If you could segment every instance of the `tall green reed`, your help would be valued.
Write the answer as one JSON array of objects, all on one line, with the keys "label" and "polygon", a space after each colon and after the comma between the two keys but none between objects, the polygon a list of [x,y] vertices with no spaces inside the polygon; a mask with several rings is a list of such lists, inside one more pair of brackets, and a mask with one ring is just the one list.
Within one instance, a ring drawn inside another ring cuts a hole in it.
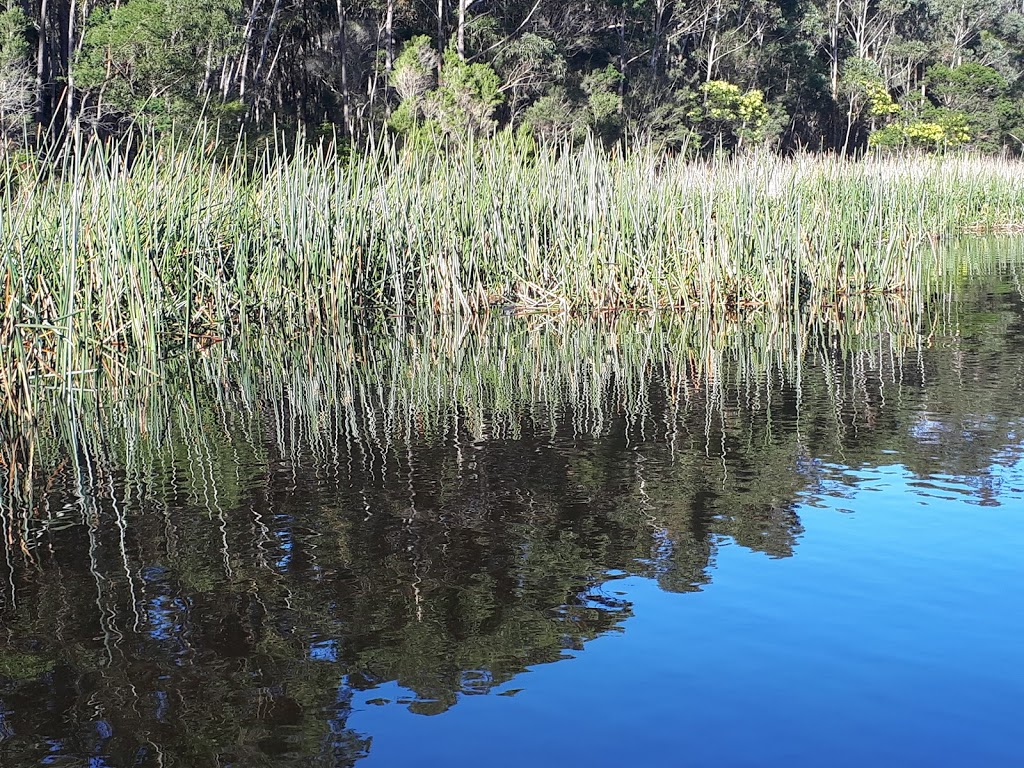
[{"label": "tall green reed", "polygon": [[[187,140],[141,143],[128,163],[123,148],[92,142],[67,150],[56,163],[17,166],[12,158],[0,159],[0,254],[20,326],[47,329],[54,347],[107,352],[112,361],[127,349],[151,367],[165,348],[186,338],[239,331],[249,324],[301,327],[336,324],[359,307],[378,306],[392,312],[480,313],[495,303],[533,310],[761,305],[777,307],[865,292],[912,291],[937,266],[920,244],[967,228],[1019,221],[1024,196],[1015,162],[977,159],[872,160],[856,164],[832,159],[758,157],[693,163],[639,151],[612,156],[591,145],[573,153],[551,146],[527,151],[493,143],[456,153],[403,149],[385,141],[362,154],[340,154],[332,144],[228,151],[213,137],[198,134]],[[66,374],[82,361],[63,351],[54,366]]]},{"label": "tall green reed", "polygon": [[[370,307],[401,316],[478,317],[496,304],[514,312],[685,308],[721,312],[753,307],[787,313],[798,305],[825,308],[855,294],[901,293],[912,306],[938,277],[959,268],[955,251],[934,246],[943,235],[1018,222],[1024,201],[1017,162],[971,158],[845,161],[807,157],[715,159],[694,163],[640,150],[611,156],[593,145],[574,152],[557,147],[514,148],[495,141],[455,152],[403,148],[385,140],[362,153],[342,153],[333,142],[228,146],[199,129],[191,137],[142,140],[130,146],[76,141],[50,159],[0,156],[0,281],[4,313],[0,323],[0,386],[5,434],[23,437],[38,424],[40,403],[50,387],[67,392],[162,370],[167,357],[229,338],[288,338],[299,331],[339,331]],[[34,441],[5,453],[6,467],[32,466]]]}]

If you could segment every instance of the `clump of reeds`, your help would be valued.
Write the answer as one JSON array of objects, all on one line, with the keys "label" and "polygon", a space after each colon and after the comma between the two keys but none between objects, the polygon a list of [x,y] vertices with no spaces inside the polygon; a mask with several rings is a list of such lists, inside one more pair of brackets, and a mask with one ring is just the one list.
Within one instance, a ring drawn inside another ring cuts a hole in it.
[{"label": "clump of reeds", "polygon": [[177,346],[207,343],[252,327],[280,329],[336,326],[362,307],[379,307],[395,313],[480,314],[495,305],[521,310],[791,306],[802,302],[825,303],[856,293],[915,292],[948,252],[919,247],[931,237],[1016,222],[1024,200],[1016,162],[978,159],[871,160],[859,163],[807,157],[717,159],[694,163],[641,151],[612,155],[592,146],[574,152],[543,146],[524,151],[496,141],[457,153],[402,148],[385,142],[361,153],[339,153],[333,145],[226,149],[206,135],[178,142],[153,140],[127,149],[95,142],[78,144],[47,161],[0,158],[0,277],[7,286],[7,305],[37,371],[69,375],[96,365],[152,368]]}]

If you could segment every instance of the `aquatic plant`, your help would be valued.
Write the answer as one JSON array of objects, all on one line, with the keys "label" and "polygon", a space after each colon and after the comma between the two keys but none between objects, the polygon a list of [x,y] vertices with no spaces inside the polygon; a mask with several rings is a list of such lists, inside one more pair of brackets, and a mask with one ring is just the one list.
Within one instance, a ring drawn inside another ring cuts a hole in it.
[{"label": "aquatic plant", "polygon": [[1019,222],[1024,196],[1014,162],[957,158],[854,162],[766,157],[691,163],[642,150],[614,156],[592,146],[571,153],[552,146],[520,146],[494,141],[456,153],[383,143],[362,154],[341,153],[334,144],[271,143],[250,151],[198,131],[190,137],[122,146],[74,142],[48,159],[0,154],[0,418],[7,440],[2,460],[11,477],[30,478],[41,401],[49,388],[68,392],[164,370],[164,359],[229,339],[284,339],[310,332],[336,333],[373,309],[392,315],[473,318],[498,305],[509,311],[660,309],[790,312],[797,306],[818,312],[857,294],[900,294],[912,308],[941,276],[960,269],[952,250],[933,247],[936,238],[968,228],[993,228]]},{"label": "aquatic plant", "polygon": [[925,275],[944,268],[922,242],[965,229],[1019,223],[1024,203],[1017,162],[959,158],[847,162],[831,159],[757,157],[692,163],[643,151],[612,156],[593,146],[572,153],[548,146],[521,148],[497,140],[456,153],[380,144],[363,154],[339,153],[334,146],[268,144],[259,151],[224,150],[213,136],[198,134],[189,139],[124,148],[94,142],[67,149],[55,160],[0,157],[0,272],[10,326],[5,331],[30,369],[66,375],[80,365],[91,368],[98,352],[112,366],[128,352],[149,367],[179,344],[243,331],[249,326],[289,328],[337,325],[359,309],[372,306],[399,313],[477,314],[496,304],[532,310],[789,306],[855,294],[915,291]]}]

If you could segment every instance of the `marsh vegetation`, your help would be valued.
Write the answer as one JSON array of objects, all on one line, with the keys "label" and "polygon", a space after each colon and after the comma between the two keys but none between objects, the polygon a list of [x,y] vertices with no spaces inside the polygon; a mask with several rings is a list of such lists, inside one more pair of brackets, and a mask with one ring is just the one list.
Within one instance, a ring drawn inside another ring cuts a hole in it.
[{"label": "marsh vegetation", "polygon": [[364,153],[341,152],[336,144],[268,146],[256,152],[216,145],[214,137],[197,135],[184,142],[146,146],[129,162],[119,147],[92,142],[63,153],[58,162],[0,157],[0,268],[4,276],[5,339],[19,338],[26,355],[62,359],[48,372],[68,372],[79,351],[117,356],[128,350],[148,366],[181,340],[209,334],[219,337],[251,327],[306,328],[342,324],[360,310],[377,309],[393,313],[479,314],[496,305],[522,310],[784,307],[827,303],[859,293],[914,293],[949,266],[947,250],[931,246],[960,232],[1018,225],[1024,205],[1016,162],[973,158],[927,158],[857,162],[764,156],[689,162],[654,152],[608,153],[592,145],[578,153],[547,145],[486,143],[456,153],[386,142]]}]

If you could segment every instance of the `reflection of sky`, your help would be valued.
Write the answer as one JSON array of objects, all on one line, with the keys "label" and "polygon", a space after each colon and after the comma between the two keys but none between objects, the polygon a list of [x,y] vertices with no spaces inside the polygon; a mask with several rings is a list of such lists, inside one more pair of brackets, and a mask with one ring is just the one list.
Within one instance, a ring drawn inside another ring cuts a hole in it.
[{"label": "reflection of sky", "polygon": [[275,560],[275,565],[280,571],[286,571],[291,563],[293,542],[292,533],[290,527],[293,522],[292,518],[287,515],[279,514],[274,516],[275,521],[280,527],[275,530],[274,535],[278,541],[278,545],[281,551],[281,556]]},{"label": "reflection of sky", "polygon": [[176,633],[175,614],[181,607],[176,600],[164,595],[154,597],[148,601],[147,613],[150,629],[149,633],[155,640],[168,641],[173,639]]},{"label": "reflection of sky", "polygon": [[63,754],[64,750],[64,741],[61,739],[47,739],[43,742],[47,748],[48,753],[40,762],[44,765],[51,765],[64,760]]},{"label": "reflection of sky", "polygon": [[359,766],[552,766],[922,766],[1021,766],[1019,706],[1024,690],[1024,563],[1024,461],[993,468],[987,489],[999,506],[986,505],[973,484],[947,476],[923,482],[899,465],[846,472],[857,486],[826,487],[798,510],[806,530],[793,558],[772,560],[742,547],[722,544],[712,582],[703,592],[684,595],[662,592],[652,580],[630,577],[614,582],[634,608],[623,632],[592,640],[575,660],[538,666],[498,689],[525,689],[513,696],[469,696],[440,716],[425,717],[400,706],[375,706],[367,702],[408,700],[410,694],[393,683],[356,695],[349,726],[374,738],[370,756]]},{"label": "reflection of sky", "polygon": [[177,658],[177,663],[182,663],[182,658],[188,651],[182,619],[188,614],[189,605],[184,597],[169,594],[172,588],[170,575],[165,567],[154,565],[142,569],[141,575],[151,596],[144,601],[146,617],[146,632],[150,638],[160,643],[166,651]]},{"label": "reflection of sky", "polygon": [[167,692],[163,690],[156,690],[154,694],[156,701],[156,705],[154,713],[157,721],[163,723],[167,723],[167,716],[169,708],[169,704]]},{"label": "reflection of sky", "polygon": [[920,413],[909,427],[909,431],[916,441],[923,444],[938,444],[942,441],[943,437],[951,428],[947,423],[940,418],[934,418],[927,413]]},{"label": "reflection of sky", "polygon": [[338,657],[338,649],[336,640],[323,640],[311,643],[309,654],[310,659],[316,661],[321,661],[336,662]]}]

